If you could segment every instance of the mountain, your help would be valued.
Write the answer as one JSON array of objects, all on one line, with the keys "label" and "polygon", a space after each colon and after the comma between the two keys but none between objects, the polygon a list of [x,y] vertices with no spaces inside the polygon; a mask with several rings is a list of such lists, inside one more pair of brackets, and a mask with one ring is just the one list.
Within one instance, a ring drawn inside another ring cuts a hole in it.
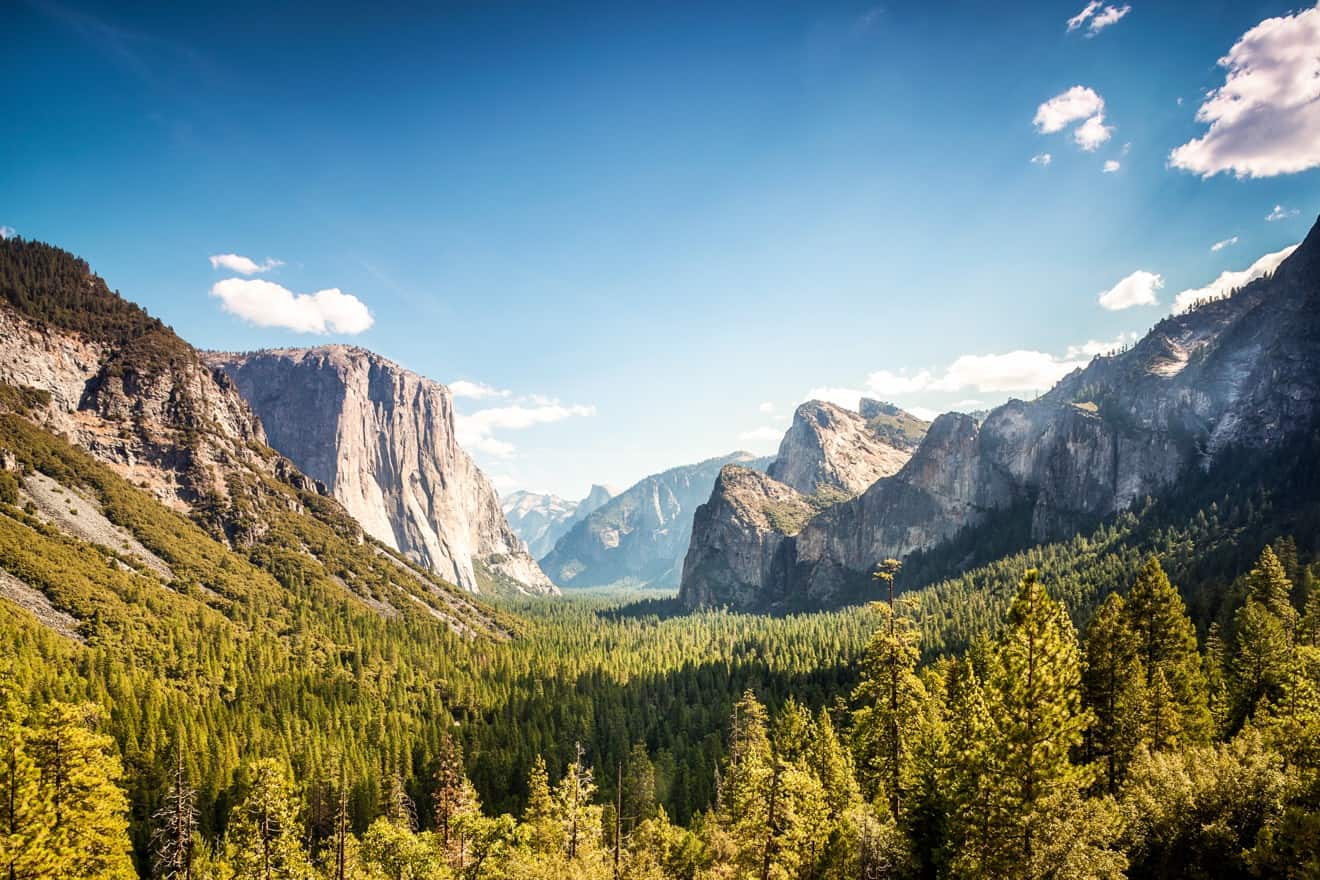
[{"label": "mountain", "polygon": [[879,478],[893,474],[905,463],[925,433],[926,423],[891,405],[864,399],[863,407],[869,416],[824,401],[812,400],[799,405],[774,459],[767,468],[767,475],[808,496],[824,489],[834,490],[854,496],[864,491]]},{"label": "mountain", "polygon": [[593,484],[586,498],[576,502],[566,500],[552,494],[535,493],[519,490],[501,498],[501,505],[510,526],[527,547],[533,557],[539,558],[549,553],[557,541],[575,524],[616,495],[617,491],[611,487]]},{"label": "mountain", "polygon": [[[1189,471],[1203,472],[1227,455],[1269,451],[1311,429],[1320,406],[1320,223],[1272,276],[1256,280],[1233,294],[1160,321],[1141,341],[1123,353],[1098,357],[1034,401],[1011,400],[981,420],[953,412],[937,418],[910,459],[895,475],[878,481],[858,497],[823,510],[779,543],[756,572],[745,564],[713,564],[720,545],[693,548],[704,564],[688,566],[679,596],[686,607],[736,603],[741,607],[822,606],[852,600],[867,591],[869,571],[878,560],[932,550],[962,533],[991,527],[1021,535],[1020,545],[1067,536],[1150,496],[1174,491]],[[767,503],[764,487],[741,486],[743,507]],[[735,570],[746,580],[732,591],[720,578]]]},{"label": "mountain", "polygon": [[159,321],[113,291],[81,259],[50,245],[11,238],[0,242],[0,469],[14,514],[0,519],[0,591],[78,640],[153,624],[159,615],[176,614],[210,622],[214,632],[239,635],[261,620],[276,628],[289,626],[293,608],[313,606],[356,626],[403,618],[425,628],[435,623],[459,633],[507,635],[508,625],[454,586],[363,535],[363,530],[319,483],[267,445],[262,425],[225,374],[211,370],[199,353]]},{"label": "mountain", "polygon": [[746,452],[738,452],[649,476],[617,495],[572,527],[540,562],[550,579],[562,587],[586,587],[619,584],[653,587],[674,587],[679,583],[683,558],[692,532],[693,513],[710,492],[722,466],[733,463],[762,468],[766,462]]},{"label": "mountain", "polygon": [[365,349],[332,345],[308,349],[289,349],[240,354],[208,353],[208,364],[223,372],[260,418],[270,444],[329,490],[372,537],[469,591],[556,592],[507,522],[492,485],[455,439],[453,398],[448,389]]},{"label": "mountain", "polygon": [[722,468],[708,501],[697,509],[690,544],[681,569],[682,600],[690,607],[721,605],[756,608],[764,598],[760,587],[764,571],[780,570],[786,564],[779,555],[792,546],[785,539],[795,534],[815,515],[834,504],[856,496],[878,480],[896,473],[908,460],[928,429],[927,423],[889,403],[863,398],[857,412],[820,400],[807,401],[799,406],[774,458],[762,474],[731,463]]}]

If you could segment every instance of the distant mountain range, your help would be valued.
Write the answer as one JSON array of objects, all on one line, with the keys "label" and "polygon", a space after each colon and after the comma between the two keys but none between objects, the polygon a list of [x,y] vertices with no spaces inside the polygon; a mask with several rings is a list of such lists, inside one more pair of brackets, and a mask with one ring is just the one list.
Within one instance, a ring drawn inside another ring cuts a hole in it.
[{"label": "distant mountain range", "polygon": [[[957,537],[992,528],[1000,534],[1020,535],[1018,547],[1071,535],[1103,518],[1132,508],[1144,498],[1176,492],[1184,479],[1232,456],[1261,456],[1308,435],[1320,412],[1320,230],[1319,223],[1273,275],[1253,281],[1230,296],[1200,303],[1189,311],[1163,319],[1130,350],[1096,358],[1034,401],[1011,400],[980,419],[952,412],[935,419],[903,467],[873,484],[856,498],[814,509],[806,495],[766,475],[723,474],[697,516],[679,598],[689,608],[717,605],[764,609],[830,606],[857,599],[870,590],[869,572],[879,560],[933,551]],[[771,466],[770,475],[798,471]]]},{"label": "distant mountain range", "polygon": [[582,501],[568,501],[555,495],[518,490],[501,498],[501,506],[510,526],[527,547],[530,553],[538,559],[550,552],[557,541],[579,521],[611,499],[618,492],[612,487],[595,484]]}]

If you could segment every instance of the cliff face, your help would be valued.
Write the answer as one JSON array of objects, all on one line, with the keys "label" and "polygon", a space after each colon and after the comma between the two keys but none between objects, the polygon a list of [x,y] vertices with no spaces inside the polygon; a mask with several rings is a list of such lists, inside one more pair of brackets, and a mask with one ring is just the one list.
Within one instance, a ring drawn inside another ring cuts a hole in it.
[{"label": "cliff face", "polygon": [[722,466],[731,463],[764,466],[764,462],[743,451],[697,464],[676,468],[648,477],[614,497],[576,525],[560,539],[553,550],[540,560],[543,568],[555,583],[564,587],[584,587],[617,584],[662,587],[675,587],[681,578],[683,560],[689,543],[695,509],[707,498]]},{"label": "cliff face", "polygon": [[874,433],[863,415],[830,403],[812,400],[800,405],[795,412],[793,421],[767,471],[770,476],[804,494],[812,494],[824,488],[835,489],[853,496],[859,494],[880,478],[897,472],[908,459],[915,444],[904,442],[899,446]]},{"label": "cliff face", "polygon": [[[1313,426],[1320,406],[1320,225],[1272,277],[1252,282],[1233,296],[1163,320],[1129,351],[1096,359],[1035,401],[1010,401],[981,420],[951,412],[936,420],[912,457],[896,474],[878,481],[858,497],[830,507],[808,522],[759,574],[759,605],[784,597],[799,604],[832,605],[858,593],[875,561],[929,548],[1010,508],[1030,510],[1032,541],[1043,541],[1068,535],[1089,521],[1127,509],[1141,498],[1169,490],[1189,468],[1207,467],[1227,450],[1266,450]],[[708,592],[695,569],[691,584],[686,578],[680,595],[692,608]]]},{"label": "cliff face", "polygon": [[455,439],[453,400],[446,386],[426,379],[364,349],[344,346],[268,351],[244,355],[208,354],[209,363],[225,372],[261,420],[270,444],[311,476],[326,483],[333,495],[373,537],[466,589],[479,593],[486,574],[502,582],[512,580],[521,591],[547,593],[555,589],[508,525],[494,489]]},{"label": "cliff face", "polygon": [[502,497],[501,505],[507,520],[517,536],[523,541],[534,558],[543,557],[552,550],[556,542],[578,522],[610,500],[616,493],[612,488],[594,484],[586,497],[578,502],[568,501],[555,495],[520,491]]}]

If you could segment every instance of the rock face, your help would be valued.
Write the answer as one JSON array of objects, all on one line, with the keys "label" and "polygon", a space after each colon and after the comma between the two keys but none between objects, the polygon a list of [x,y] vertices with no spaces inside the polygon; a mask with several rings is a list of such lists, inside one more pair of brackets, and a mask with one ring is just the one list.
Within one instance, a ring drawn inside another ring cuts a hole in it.
[{"label": "rock face", "polygon": [[646,478],[616,496],[572,527],[540,562],[545,571],[560,587],[585,587],[618,584],[654,587],[675,587],[680,581],[684,556],[691,536],[694,511],[708,496],[722,466],[732,463],[764,467],[765,461],[743,451],[692,465],[676,468]]},{"label": "rock face", "polygon": [[517,491],[501,498],[501,506],[507,520],[517,536],[523,541],[534,558],[543,557],[552,550],[556,542],[578,522],[610,500],[617,492],[612,488],[598,484],[592,486],[586,498],[578,502],[568,501],[556,495]]},{"label": "rock face", "polygon": [[334,345],[315,348],[207,355],[211,365],[225,373],[260,418],[270,444],[309,475],[323,482],[370,535],[467,590],[481,593],[483,577],[488,575],[526,592],[547,593],[556,591],[508,524],[492,486],[455,439],[453,400],[448,389],[364,349]]},{"label": "rock face", "polygon": [[[1014,400],[991,411],[982,421],[955,412],[939,417],[902,470],[875,483],[860,496],[823,510],[765,561],[755,582],[760,586],[747,608],[777,603],[821,606],[847,601],[859,594],[875,561],[934,546],[1009,509],[1029,510],[1032,541],[1063,537],[1094,520],[1126,509],[1139,499],[1169,490],[1189,468],[1207,467],[1228,450],[1266,450],[1312,428],[1320,408],[1320,224],[1271,277],[1252,282],[1230,298],[1204,303],[1190,312],[1161,320],[1137,345],[1118,355],[1098,357],[1033,402]],[[700,580],[705,570],[720,571],[709,562],[685,579],[680,595],[690,608],[708,601],[711,589]]]},{"label": "rock face", "polygon": [[684,561],[680,597],[688,608],[722,606],[747,609],[769,607],[789,600],[782,593],[783,573],[792,565],[794,546],[790,540],[811,517],[832,505],[855,496],[880,479],[895,473],[907,462],[929,425],[889,403],[862,399],[859,413],[815,399],[800,405],[774,459],[762,475],[726,466],[706,503],[697,509],[690,546]]},{"label": "rock face", "polygon": [[[812,495],[823,488],[835,489],[850,495],[860,494],[878,479],[896,473],[911,456],[915,443],[903,437],[898,445],[874,432],[863,415],[824,401],[813,400],[800,405],[795,412],[792,424],[782,440],[776,457],[766,470],[770,476],[804,494]],[[875,416],[885,416],[876,408],[888,406],[867,400],[868,408]],[[906,414],[894,407],[890,407],[889,418]]]}]

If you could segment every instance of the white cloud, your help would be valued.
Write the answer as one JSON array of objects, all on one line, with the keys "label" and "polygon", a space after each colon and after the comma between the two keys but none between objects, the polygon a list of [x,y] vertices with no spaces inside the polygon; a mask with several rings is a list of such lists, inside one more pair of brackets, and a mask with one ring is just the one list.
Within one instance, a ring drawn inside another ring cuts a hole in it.
[{"label": "white cloud", "polygon": [[1038,131],[1043,134],[1055,133],[1075,122],[1102,114],[1106,103],[1092,88],[1077,85],[1039,105],[1033,120]]},{"label": "white cloud", "polygon": [[907,412],[921,420],[929,422],[940,416],[942,411],[923,406],[913,405],[905,408]]},{"label": "white cloud", "polygon": [[511,396],[511,392],[504,389],[498,389],[484,383],[460,379],[450,382],[447,386],[454,397],[475,399],[506,398]]},{"label": "white cloud", "polygon": [[257,279],[229,278],[216,283],[211,289],[211,295],[221,300],[224,310],[258,326],[283,328],[302,333],[331,333],[358,334],[370,328],[374,321],[366,305],[352,295],[335,288],[322,290],[312,294],[296,294],[273,282]]},{"label": "white cloud", "polygon": [[1320,50],[1320,5],[1293,15],[1265,19],[1242,35],[1218,64],[1228,71],[1223,85],[1209,92],[1196,114],[1197,121],[1210,125],[1205,134],[1174,149],[1170,154],[1171,165],[1207,177],[1230,171],[1240,178],[1265,177],[1300,172],[1320,165]]},{"label": "white cloud", "polygon": [[773,414],[775,411],[775,404],[772,402],[764,402],[758,405],[758,411],[764,414]]},{"label": "white cloud", "polygon": [[497,457],[510,457],[515,451],[515,446],[494,436],[496,431],[521,430],[574,417],[595,416],[595,406],[575,405],[564,405],[552,399],[540,398],[538,400],[485,409],[467,415],[455,414],[456,435],[459,443],[465,450],[482,452]]},{"label": "white cloud", "polygon": [[1121,169],[1121,165],[1119,161],[1110,159],[1105,161],[1102,167],[1102,173],[1114,173]]},{"label": "white cloud", "polygon": [[1182,313],[1199,301],[1220,297],[1262,276],[1273,273],[1284,260],[1299,246],[1293,245],[1278,251],[1264,255],[1245,270],[1223,272],[1212,282],[1204,287],[1185,290],[1176,295],[1174,302],[1174,313]]},{"label": "white cloud", "polygon": [[1079,13],[1068,19],[1067,24],[1067,31],[1070,32],[1082,27],[1090,17],[1100,8],[1101,4],[1100,0],[1091,0]]},{"label": "white cloud", "polygon": [[931,384],[931,390],[954,391],[970,388],[983,392],[1035,390],[1044,391],[1073,370],[1084,365],[1085,362],[1059,358],[1044,352],[1028,350],[1019,350],[1000,354],[978,355],[962,355],[951,364],[942,376]]},{"label": "white cloud", "polygon": [[1033,164],[1044,166],[1049,166],[1052,161],[1052,155],[1047,152],[1043,152],[1032,157],[1030,161]]},{"label": "white cloud", "polygon": [[980,399],[963,399],[953,404],[954,410],[959,411],[968,409],[973,410],[985,407],[987,403]]},{"label": "white cloud", "polygon": [[1264,219],[1268,222],[1273,222],[1297,216],[1299,212],[1297,209],[1285,209],[1281,204],[1276,204],[1272,210]]},{"label": "white cloud", "polygon": [[16,235],[16,230],[12,227],[5,225],[0,225],[0,240],[6,240]]},{"label": "white cloud", "polygon": [[285,264],[281,261],[268,257],[264,262],[259,264],[246,256],[231,253],[212,255],[208,258],[214,270],[222,268],[245,275],[250,275],[263,273]]},{"label": "white cloud", "polygon": [[1089,118],[1074,130],[1074,140],[1084,151],[1091,152],[1109,140],[1112,135],[1113,127],[1104,125],[1104,116],[1101,112]]},{"label": "white cloud", "polygon": [[897,373],[886,370],[879,370],[868,375],[867,385],[872,393],[881,396],[897,396],[921,391],[931,387],[935,377],[925,369],[913,375],[905,371]]},{"label": "white cloud", "polygon": [[1237,244],[1239,240],[1238,236],[1233,236],[1231,237],[1217,242],[1211,245],[1210,250],[1213,252],[1217,252],[1222,250],[1227,247]]},{"label": "white cloud", "polygon": [[1161,275],[1143,270],[1138,270],[1125,277],[1111,288],[1098,295],[1099,305],[1106,310],[1115,311],[1143,305],[1153,305],[1158,302],[1156,292],[1164,287],[1164,280]]},{"label": "white cloud", "polygon": [[1117,22],[1129,13],[1131,9],[1130,4],[1117,7],[1110,5],[1102,7],[1100,0],[1091,0],[1080,12],[1067,20],[1067,31],[1072,32],[1086,24],[1089,20],[1088,37],[1093,36],[1104,28]]},{"label": "white cloud", "polygon": [[1089,26],[1090,35],[1097,33],[1103,29],[1119,21],[1131,11],[1131,6],[1126,4],[1120,7],[1107,6],[1093,17]]}]

